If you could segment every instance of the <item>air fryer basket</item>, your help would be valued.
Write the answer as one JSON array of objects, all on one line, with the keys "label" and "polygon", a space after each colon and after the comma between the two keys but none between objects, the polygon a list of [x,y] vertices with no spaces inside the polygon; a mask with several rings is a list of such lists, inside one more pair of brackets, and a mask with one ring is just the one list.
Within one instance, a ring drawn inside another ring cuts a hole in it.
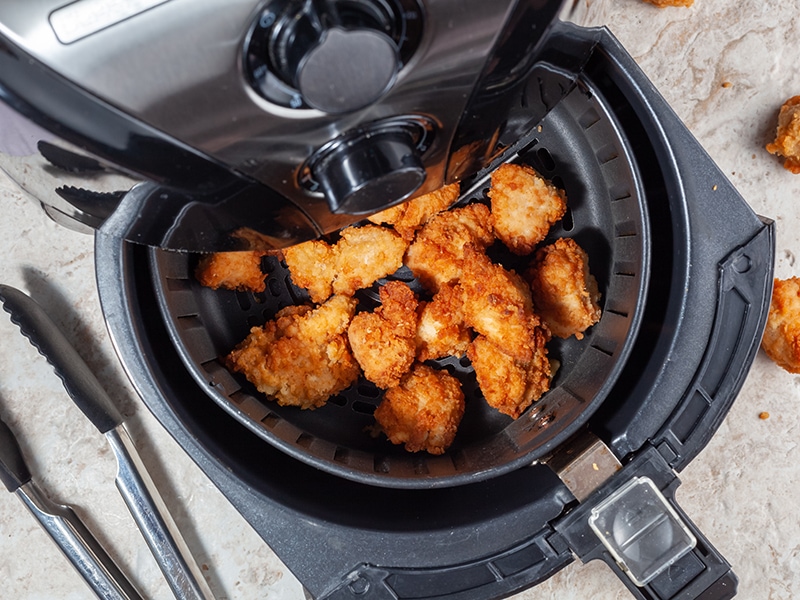
[{"label": "air fryer basket", "polygon": [[[172,340],[189,372],[217,403],[258,436],[300,460],[340,476],[375,485],[408,488],[457,485],[496,476],[545,456],[582,426],[608,394],[624,364],[638,330],[649,269],[649,249],[647,217],[636,165],[626,139],[598,93],[580,84],[556,103],[540,124],[531,124],[527,135],[505,154],[504,160],[529,164],[567,191],[568,213],[551,231],[548,240],[571,236],[586,250],[602,295],[603,318],[582,339],[552,340],[548,354],[560,363],[551,390],[515,421],[497,412],[483,401],[468,359],[445,359],[437,364],[461,379],[468,407],[454,444],[443,456],[412,454],[367,431],[375,424],[372,413],[381,399],[381,391],[363,378],[318,410],[306,411],[279,405],[257,392],[251,384],[226,369],[221,358],[246,336],[251,327],[262,324],[284,305],[305,301],[305,292],[292,285],[286,266],[273,256],[266,259],[267,291],[261,294],[205,289],[192,276],[197,256],[154,249],[150,250],[155,291]],[[462,185],[462,202],[486,202],[488,172]],[[542,102],[546,87],[562,83],[545,72],[529,86],[530,102]],[[525,266],[497,245],[489,252],[507,267],[519,270]],[[375,289],[359,292],[360,306],[374,306]],[[402,269],[393,276],[415,284],[409,271]]]}]

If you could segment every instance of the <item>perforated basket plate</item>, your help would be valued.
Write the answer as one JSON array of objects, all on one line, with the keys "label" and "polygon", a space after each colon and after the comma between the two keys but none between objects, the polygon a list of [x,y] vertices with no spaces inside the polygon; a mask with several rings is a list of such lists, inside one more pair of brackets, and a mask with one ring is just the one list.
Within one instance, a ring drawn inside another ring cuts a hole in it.
[{"label": "perforated basket plate", "polygon": [[[260,294],[210,290],[199,285],[192,275],[197,256],[154,249],[151,254],[154,282],[164,320],[187,369],[219,405],[251,431],[298,459],[343,477],[375,485],[406,488],[458,485],[485,479],[525,465],[546,454],[578,430],[604,400],[623,367],[639,325],[649,268],[649,245],[646,212],[637,170],[626,140],[598,94],[579,86],[563,98],[521,143],[509,160],[529,164],[567,191],[568,215],[551,230],[548,240],[572,236],[589,254],[590,268],[602,291],[603,318],[581,339],[553,340],[548,347],[550,356],[561,363],[550,391],[515,421],[490,408],[482,398],[468,360],[452,358],[437,363],[461,379],[468,407],[453,446],[443,455],[412,454],[369,432],[374,423],[372,413],[382,397],[379,389],[363,379],[313,412],[282,406],[257,392],[246,380],[227,371],[221,359],[255,326],[265,323],[284,305],[305,301],[306,294],[292,285],[286,266],[273,257],[265,261],[267,292]],[[467,189],[461,201],[486,201],[487,177]],[[489,252],[511,269],[525,267],[500,249],[492,248]],[[375,290],[367,290],[358,295],[362,303],[374,302]],[[394,276],[414,283],[406,269]]]}]

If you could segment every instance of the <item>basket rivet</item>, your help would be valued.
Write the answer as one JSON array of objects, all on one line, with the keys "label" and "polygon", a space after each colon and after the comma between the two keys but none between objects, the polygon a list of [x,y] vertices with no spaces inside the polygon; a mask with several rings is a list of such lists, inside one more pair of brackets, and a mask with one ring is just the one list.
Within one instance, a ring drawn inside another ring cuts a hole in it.
[{"label": "basket rivet", "polygon": [[370,587],[370,583],[368,579],[362,576],[358,576],[356,579],[349,583],[348,587],[354,595],[362,595],[368,592]]}]

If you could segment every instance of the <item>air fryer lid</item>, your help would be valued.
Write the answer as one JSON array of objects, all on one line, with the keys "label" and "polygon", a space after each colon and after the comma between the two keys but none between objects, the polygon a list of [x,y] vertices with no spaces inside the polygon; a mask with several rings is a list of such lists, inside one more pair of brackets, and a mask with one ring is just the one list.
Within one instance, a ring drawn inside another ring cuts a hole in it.
[{"label": "air fryer lid", "polygon": [[[523,82],[566,1],[394,0],[251,0],[188,2],[147,2],[108,10],[99,24],[83,2],[0,2],[0,100],[17,112],[22,133],[45,144],[24,158],[0,153],[0,165],[60,217],[97,229],[119,208],[122,197],[140,207],[122,235],[128,241],[177,250],[200,252],[246,249],[251,246],[281,248],[331,232],[414,194],[422,194],[484,167],[492,155],[471,144],[473,134],[485,142],[507,121],[507,106],[480,113],[485,98]],[[42,180],[31,185],[25,170],[33,163]],[[456,154],[463,168],[454,172],[447,163]],[[356,53],[364,62],[361,68],[345,58]],[[135,186],[122,173],[144,183]]]},{"label": "air fryer lid", "polygon": [[[256,325],[264,324],[282,306],[304,301],[306,295],[292,285],[286,266],[273,257],[268,260],[267,292],[259,294],[213,290],[201,287],[193,278],[194,259],[191,255],[151,250],[153,282],[170,336],[188,370],[219,405],[257,435],[298,459],[332,473],[369,484],[408,488],[456,485],[485,479],[528,464],[551,451],[585,423],[613,386],[633,342],[641,316],[649,266],[647,217],[636,165],[625,138],[598,92],[579,86],[552,108],[547,118],[507,153],[505,160],[529,164],[567,191],[569,214],[550,232],[550,238],[573,237],[587,252],[602,295],[603,317],[582,339],[554,340],[548,345],[550,356],[561,363],[550,391],[516,421],[497,413],[483,401],[467,358],[440,360],[438,366],[460,377],[468,406],[455,442],[443,456],[410,453],[366,432],[374,423],[372,412],[382,397],[379,389],[363,379],[313,412],[278,405],[257,392],[247,381],[228,372],[220,360]],[[561,75],[542,69],[531,80],[528,102],[544,103],[543,91],[562,82]],[[462,202],[487,200],[488,170],[463,185]],[[489,251],[509,268],[523,269],[526,264],[515,262],[498,244]],[[373,303],[376,290],[365,290],[360,297],[360,305]],[[406,268],[392,276],[416,285]]]}]

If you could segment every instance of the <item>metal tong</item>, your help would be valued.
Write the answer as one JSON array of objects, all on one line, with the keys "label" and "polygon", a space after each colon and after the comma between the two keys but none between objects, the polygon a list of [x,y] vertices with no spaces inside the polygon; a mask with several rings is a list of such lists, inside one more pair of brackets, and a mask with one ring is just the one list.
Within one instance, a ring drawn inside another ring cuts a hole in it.
[{"label": "metal tong", "polygon": [[[54,368],[69,395],[83,413],[108,440],[117,461],[116,485],[176,598],[180,600],[213,599],[211,591],[141,460],[123,422],[123,418],[102,386],[78,353],[40,305],[21,291],[6,285],[0,285],[0,299],[13,322]],[[33,482],[11,431],[0,420],[0,478],[10,491],[17,493],[97,595],[101,599],[140,599],[141,595],[108,555],[70,507],[51,502]]]}]

